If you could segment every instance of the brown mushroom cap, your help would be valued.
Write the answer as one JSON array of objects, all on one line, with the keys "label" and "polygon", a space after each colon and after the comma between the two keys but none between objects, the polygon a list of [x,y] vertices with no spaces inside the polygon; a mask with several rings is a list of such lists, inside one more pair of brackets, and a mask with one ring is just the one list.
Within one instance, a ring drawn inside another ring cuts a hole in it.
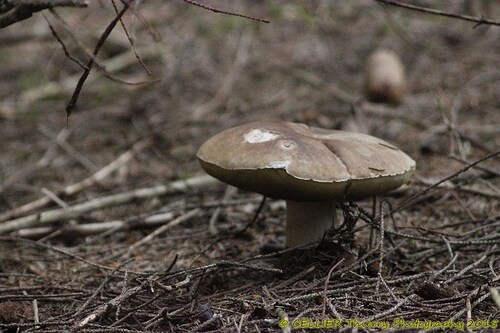
[{"label": "brown mushroom cap", "polygon": [[316,128],[302,124],[277,121],[279,122],[255,122],[228,129],[212,137],[201,146],[197,154],[200,163],[207,173],[227,183],[243,189],[263,194],[269,197],[298,201],[320,201],[355,200],[393,190],[408,181],[416,166],[415,161],[399,149],[380,139],[364,134]]}]

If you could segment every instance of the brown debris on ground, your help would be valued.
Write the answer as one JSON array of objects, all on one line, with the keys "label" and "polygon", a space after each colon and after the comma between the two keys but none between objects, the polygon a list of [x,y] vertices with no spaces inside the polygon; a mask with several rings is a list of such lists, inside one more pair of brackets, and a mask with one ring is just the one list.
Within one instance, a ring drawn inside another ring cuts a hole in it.
[{"label": "brown debris on ground", "polygon": [[[67,57],[40,14],[0,31],[0,332],[166,332],[221,331],[262,332],[328,330],[325,326],[369,332],[391,327],[397,331],[410,324],[451,323],[483,331],[500,326],[500,312],[490,288],[500,289],[500,117],[500,72],[498,68],[499,27],[453,19],[360,0],[340,2],[321,1],[301,2],[217,2],[221,9],[251,17],[270,19],[270,23],[217,13],[182,2],[149,1],[124,15],[124,23],[134,40],[134,48],[152,75],[145,73],[119,23],[103,45],[78,99],[78,106],[66,123],[65,107],[83,70]],[[224,129],[250,121],[273,119],[302,122],[310,125],[336,129],[355,128],[394,143],[417,161],[417,170],[410,184],[378,200],[342,204],[343,223],[330,232],[315,250],[284,249],[284,203],[231,189],[204,176],[195,158],[197,148],[212,135]],[[397,52],[406,67],[407,91],[403,104],[395,108],[362,100],[364,60],[379,46]],[[57,11],[80,41],[91,51],[116,12],[110,4],[93,4],[86,9]],[[466,14],[498,19],[500,8],[494,4],[472,9],[463,1],[417,2],[423,6],[436,6],[449,12],[478,11]],[[89,61],[55,15],[46,15],[73,56]],[[118,81],[105,78],[101,66]]]}]

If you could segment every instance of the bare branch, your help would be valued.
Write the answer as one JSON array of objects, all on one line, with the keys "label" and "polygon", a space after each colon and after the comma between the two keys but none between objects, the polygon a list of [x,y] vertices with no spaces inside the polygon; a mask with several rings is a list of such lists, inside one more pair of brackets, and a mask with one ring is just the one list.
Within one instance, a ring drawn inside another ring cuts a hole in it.
[{"label": "bare branch", "polygon": [[[130,44],[132,50],[136,58],[143,68],[148,75],[149,76],[151,76],[151,73],[139,55],[136,48],[131,36],[130,35],[122,19],[120,17],[120,23]],[[112,0],[112,4],[115,11],[118,16],[119,12],[118,8],[115,3],[114,0]]]},{"label": "bare branch", "polygon": [[421,12],[437,15],[468,21],[476,23],[475,27],[484,24],[500,26],[500,22],[495,20],[481,17],[476,17],[467,15],[451,13],[435,9],[424,7],[408,4],[402,2],[391,0],[374,0],[376,1],[385,4],[399,7]]},{"label": "bare branch", "polygon": [[85,64],[84,64],[79,60],[70,54],[66,46],[62,40],[59,36],[54,28],[48,20],[46,16],[44,14],[44,17],[48,25],[53,36],[54,36],[61,46],[66,56],[67,57],[74,62],[83,69],[87,68]]},{"label": "bare branch", "polygon": [[57,7],[78,7],[83,8],[88,6],[88,0],[19,0],[15,1],[9,0],[4,0],[0,5],[0,29],[24,20],[32,16],[36,12],[43,11],[41,10]]},{"label": "bare branch", "polygon": [[130,4],[124,2],[124,5],[117,15],[109,24],[104,31],[99,39],[97,44],[93,52],[93,57],[89,61],[86,68],[80,78],[75,89],[71,98],[66,107],[66,113],[68,118],[76,106],[77,101],[82,88],[95,62],[95,57],[98,53],[103,44],[118,22],[128,9]]},{"label": "bare branch", "polygon": [[444,178],[428,187],[421,191],[410,197],[404,201],[396,208],[388,214],[392,214],[396,212],[401,210],[402,208],[407,207],[410,203],[414,202],[415,199],[419,197],[449,180],[456,177],[461,174],[474,167],[478,164],[489,159],[495,158],[496,156],[500,155],[500,150],[496,151],[483,157],[467,165],[463,168],[447,177]]},{"label": "bare branch", "polygon": [[[101,72],[109,79],[114,82],[131,86],[140,85],[151,83],[160,81],[158,79],[150,80],[148,81],[130,82],[115,76],[111,72],[105,64],[97,59],[97,57],[93,55],[93,52],[86,47],[75,35],[74,31],[71,29],[67,23],[55,10],[51,9],[50,11],[54,18],[60,23],[62,28],[66,31],[68,35],[75,44],[90,58],[94,58],[94,63]],[[134,54],[137,60],[138,56],[134,50]],[[81,68],[86,69],[86,65],[82,65]],[[72,60],[73,60],[66,52],[64,53]],[[76,85],[77,81],[75,78],[75,82],[72,86]],[[141,61],[145,57],[140,57]],[[90,80],[87,78],[86,82]],[[62,43],[62,41],[59,42]]]},{"label": "bare branch", "polygon": [[187,3],[204,9],[209,10],[216,13],[220,13],[244,18],[261,22],[266,23],[270,23],[270,21],[269,20],[255,17],[237,13],[227,11],[218,9],[214,7],[209,6],[190,0],[182,0]]},{"label": "bare branch", "polygon": [[61,208],[47,211],[3,222],[0,225],[0,235],[9,232],[42,225],[75,217],[87,212],[130,202],[134,200],[151,198],[163,195],[188,191],[194,189],[199,189],[209,187],[220,183],[217,180],[209,176],[203,175],[184,180],[180,180],[164,185],[159,185],[147,188],[142,188],[134,190],[92,199],[88,201],[65,208]]}]

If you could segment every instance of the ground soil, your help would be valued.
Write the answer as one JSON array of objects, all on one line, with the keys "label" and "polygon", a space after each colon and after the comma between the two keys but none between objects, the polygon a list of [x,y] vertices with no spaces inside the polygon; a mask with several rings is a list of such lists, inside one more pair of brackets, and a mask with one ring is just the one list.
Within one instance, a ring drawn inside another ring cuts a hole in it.
[{"label": "ground soil", "polygon": [[[227,1],[209,2],[217,8],[271,20],[264,23],[198,8],[181,1],[146,1],[123,21],[134,41],[135,48],[150,75],[136,58],[120,24],[116,27],[98,55],[98,62],[109,71],[107,75],[95,65],[83,87],[76,110],[67,118],[64,110],[83,69],[67,57],[40,13],[0,31],[0,229],[9,223],[14,227],[0,234],[0,332],[169,332],[214,331],[287,332],[286,319],[295,331],[328,331],[327,326],[362,332],[407,328],[415,332],[431,324],[464,324],[484,332],[500,325],[500,308],[491,295],[500,285],[500,202],[500,115],[500,28],[378,4],[374,1]],[[36,223],[39,213],[103,200],[99,198],[158,185],[178,184],[205,175],[195,157],[201,143],[225,128],[255,120],[288,120],[326,128],[362,131],[393,143],[418,162],[411,183],[385,197],[338,206],[344,217],[316,249],[284,249],[285,203],[248,192],[234,191],[221,184],[190,185],[179,191],[141,197],[56,218],[52,222]],[[395,51],[404,63],[408,82],[403,104],[395,107],[363,101],[364,64],[368,55],[378,47]],[[88,58],[74,39],[91,51],[115,13],[112,6],[102,1],[84,9],[55,9],[72,33],[49,12],[45,13],[71,55],[86,63]],[[500,6],[493,1],[466,7],[467,1],[416,1],[412,3],[473,16],[500,18]],[[91,176],[115,160],[113,171],[98,181],[90,181],[73,193],[66,188]],[[91,231],[81,226],[113,223],[114,229]],[[18,218],[31,215],[35,223],[20,224]],[[19,210],[40,199],[42,204]]]}]

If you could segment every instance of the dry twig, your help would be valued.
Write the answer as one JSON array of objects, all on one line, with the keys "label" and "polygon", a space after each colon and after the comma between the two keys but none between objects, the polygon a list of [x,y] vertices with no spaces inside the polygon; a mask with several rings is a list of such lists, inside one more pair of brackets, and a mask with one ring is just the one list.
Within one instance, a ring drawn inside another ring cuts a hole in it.
[{"label": "dry twig", "polygon": [[88,6],[88,0],[15,0],[17,1],[9,0],[2,0],[0,3],[0,29],[24,20],[30,17],[35,13],[43,10],[58,7],[78,7],[83,8]]},{"label": "dry twig", "polygon": [[500,22],[492,19],[488,19],[481,17],[475,17],[467,15],[451,13],[439,10],[415,5],[393,0],[374,0],[376,1],[385,4],[399,7],[421,12],[442,16],[473,22],[478,26],[484,24],[500,26]]},{"label": "dry twig", "polygon": [[134,243],[130,246],[125,256],[128,257],[132,253],[140,246],[152,241],[154,238],[168,230],[186,221],[200,213],[200,209],[194,209],[180,216],[174,220],[169,223],[162,226],[152,232],[145,237]]},{"label": "dry twig", "polygon": [[107,38],[114,28],[117,23],[129,8],[129,2],[124,2],[122,9],[118,13],[114,19],[110,22],[102,34],[93,51],[93,57],[89,61],[86,66],[76,86],[72,96],[66,106],[66,112],[68,118],[76,106],[77,101],[82,88],[95,62],[95,58]]},{"label": "dry twig", "polygon": [[418,198],[431,190],[439,186],[449,180],[454,178],[481,163],[487,160],[494,158],[500,154],[500,150],[496,151],[483,157],[467,165],[463,168],[447,177],[444,178],[421,191],[412,196],[404,201],[396,208],[392,210],[388,213],[390,215],[401,210],[406,207]]},{"label": "dry twig", "polygon": [[[139,152],[151,144],[151,140],[147,139],[146,140],[142,140],[134,144],[131,149],[120,155],[118,158],[102,168],[91,176],[77,183],[69,185],[60,191],[55,191],[54,193],[59,196],[70,196],[75,194],[90,186],[102,181],[115,171],[127,163]],[[51,202],[51,198],[45,196],[41,198],[0,214],[0,226],[2,221],[42,208]],[[48,164],[48,151],[41,160],[35,164],[43,166]],[[57,140],[63,140],[68,134],[68,130],[62,130],[60,134],[58,135]]]},{"label": "dry twig", "polygon": [[86,202],[64,208],[51,210],[40,213],[18,218],[0,223],[0,234],[4,234],[10,232],[27,228],[77,217],[81,214],[103,208],[126,203],[133,200],[144,199],[175,193],[188,191],[194,189],[200,189],[220,183],[210,176],[203,175],[203,176],[194,177],[189,179],[176,181],[166,185],[160,185],[147,188],[143,188],[121,193],[92,199]]},{"label": "dry twig", "polygon": [[227,11],[219,9],[214,7],[199,3],[200,2],[189,0],[181,0],[187,3],[204,9],[209,10],[216,13],[220,13],[244,18],[261,22],[266,23],[270,23],[270,21],[269,20],[255,17],[237,13]]}]

